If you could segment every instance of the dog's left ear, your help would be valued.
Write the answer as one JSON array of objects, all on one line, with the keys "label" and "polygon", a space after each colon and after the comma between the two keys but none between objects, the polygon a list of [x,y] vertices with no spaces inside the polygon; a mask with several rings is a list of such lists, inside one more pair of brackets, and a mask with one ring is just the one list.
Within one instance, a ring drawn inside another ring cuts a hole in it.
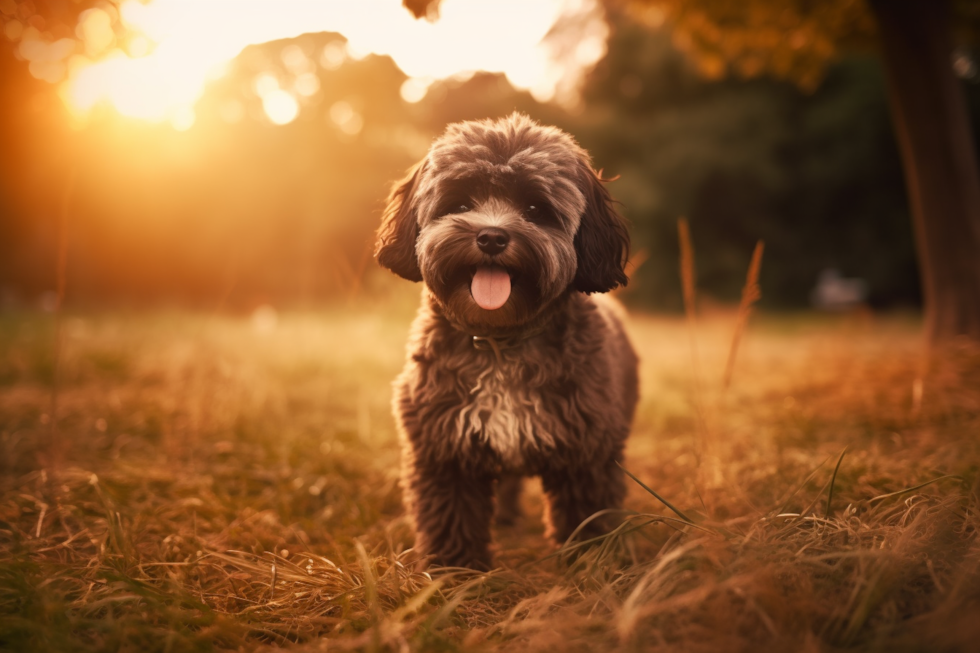
[{"label": "dog's left ear", "polygon": [[601,178],[589,165],[584,164],[582,190],[586,199],[586,207],[574,242],[577,258],[577,269],[573,284],[575,289],[584,293],[607,292],[619,286],[626,286],[628,279],[624,271],[629,256],[630,240],[627,224],[614,208],[614,203]]},{"label": "dog's left ear", "polygon": [[418,181],[427,161],[423,160],[411,168],[405,178],[395,183],[390,193],[377,234],[375,256],[379,264],[404,278],[416,282],[423,280],[416,253],[416,243],[419,233],[419,228],[415,197]]}]

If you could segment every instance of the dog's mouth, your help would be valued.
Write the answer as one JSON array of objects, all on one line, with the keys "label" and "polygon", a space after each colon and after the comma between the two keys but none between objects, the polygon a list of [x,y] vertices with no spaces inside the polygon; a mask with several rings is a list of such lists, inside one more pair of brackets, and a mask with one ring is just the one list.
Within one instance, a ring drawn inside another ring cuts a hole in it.
[{"label": "dog's mouth", "polygon": [[512,284],[511,273],[502,267],[494,265],[475,267],[470,285],[470,293],[477,305],[484,310],[496,310],[503,306],[511,295]]}]

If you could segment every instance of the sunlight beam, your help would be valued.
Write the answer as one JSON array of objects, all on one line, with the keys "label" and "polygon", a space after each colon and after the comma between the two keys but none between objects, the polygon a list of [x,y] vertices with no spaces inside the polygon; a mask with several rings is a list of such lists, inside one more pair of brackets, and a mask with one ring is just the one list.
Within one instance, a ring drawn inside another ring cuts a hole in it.
[{"label": "sunlight beam", "polygon": [[[71,107],[82,115],[100,103],[108,103],[123,115],[155,121],[180,119],[184,129],[194,104],[203,94],[207,81],[221,75],[227,63],[249,45],[315,32],[336,31],[348,39],[346,56],[389,55],[410,78],[402,93],[406,102],[420,101],[433,80],[479,71],[504,73],[516,88],[530,90],[539,101],[555,99],[563,79],[588,69],[604,54],[607,29],[594,0],[444,0],[438,22],[413,19],[397,0],[360,0],[351,3],[334,0],[236,0],[234,4],[219,0],[128,0],[120,6],[120,21],[132,35],[125,50],[107,36],[107,15],[99,9],[84,13],[77,31],[86,54],[75,54],[67,62],[68,75],[62,94]],[[299,110],[296,96],[315,93],[319,84],[304,67],[308,62],[283,60],[297,78],[290,88],[270,88],[262,98],[269,118],[278,125],[291,121]],[[594,15],[593,37],[576,57],[555,57],[544,38],[558,21],[571,13]],[[345,54],[331,51],[319,55],[320,66],[336,67]]]}]

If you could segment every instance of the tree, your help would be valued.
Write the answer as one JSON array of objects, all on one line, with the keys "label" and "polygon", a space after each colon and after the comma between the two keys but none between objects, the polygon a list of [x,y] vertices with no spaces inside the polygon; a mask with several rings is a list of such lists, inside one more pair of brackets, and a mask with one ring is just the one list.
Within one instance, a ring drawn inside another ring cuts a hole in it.
[{"label": "tree", "polygon": [[933,342],[962,334],[980,341],[980,173],[962,90],[951,69],[950,21],[949,6],[944,2],[923,3],[913,0],[870,0],[879,28],[882,52],[887,73],[893,115],[906,170],[926,304],[927,332]]},{"label": "tree", "polygon": [[980,11],[974,2],[939,0],[827,0],[822,2],[757,0],[632,0],[633,5],[665,11],[677,24],[681,45],[694,54],[706,74],[720,74],[730,67],[745,76],[767,73],[795,80],[805,87],[815,87],[827,62],[843,50],[877,46],[886,71],[893,120],[901,150],[915,232],[925,310],[927,336],[932,343],[963,335],[980,342],[980,173],[962,89],[952,70],[953,31],[962,39],[974,39],[980,26]]},{"label": "tree", "polygon": [[[980,3],[963,0],[708,0],[608,0],[627,6],[639,20],[658,25],[669,19],[674,27],[674,43],[693,57],[702,73],[708,77],[769,75],[794,81],[806,90],[816,88],[828,63],[845,50],[877,48],[886,70],[893,120],[899,141],[911,205],[924,300],[927,338],[935,344],[961,335],[980,342],[980,171],[962,89],[952,70],[953,36],[975,42],[980,31]],[[406,7],[418,17],[436,18],[439,0],[403,0]]]}]

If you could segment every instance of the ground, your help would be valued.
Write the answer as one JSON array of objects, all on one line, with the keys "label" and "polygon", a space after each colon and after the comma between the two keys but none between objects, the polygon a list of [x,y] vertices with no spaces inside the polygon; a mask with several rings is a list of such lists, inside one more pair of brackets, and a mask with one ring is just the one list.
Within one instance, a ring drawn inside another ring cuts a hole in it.
[{"label": "ground", "polygon": [[401,367],[412,297],[314,310],[239,316],[179,311],[66,313],[59,364],[55,362],[53,316],[33,313],[0,313],[0,650],[147,651],[292,649],[550,651],[971,650],[980,633],[980,543],[977,539],[980,448],[980,352],[962,343],[924,357],[915,317],[855,315],[754,315],[743,335],[729,389],[721,382],[732,339],[734,312],[703,314],[693,333],[682,318],[634,313],[630,329],[642,361],[642,397],[624,465],[641,483],[631,481],[622,529],[602,541],[558,550],[542,538],[540,486],[530,481],[524,499],[526,515],[516,526],[496,530],[498,569],[487,574],[423,568],[415,558],[398,488],[398,445],[390,410],[390,382]]}]

